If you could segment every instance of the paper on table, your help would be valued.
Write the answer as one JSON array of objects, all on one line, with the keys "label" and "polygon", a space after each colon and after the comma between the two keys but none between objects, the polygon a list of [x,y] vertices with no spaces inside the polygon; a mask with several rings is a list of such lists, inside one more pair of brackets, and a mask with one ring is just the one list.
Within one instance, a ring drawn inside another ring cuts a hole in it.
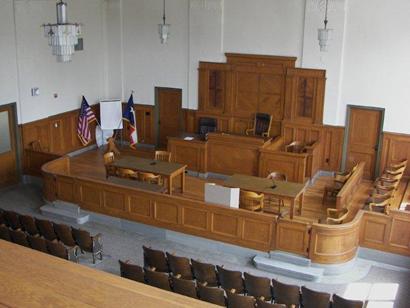
[{"label": "paper on table", "polygon": [[192,137],[188,136],[183,139],[189,141],[195,140],[194,139],[194,137]]}]

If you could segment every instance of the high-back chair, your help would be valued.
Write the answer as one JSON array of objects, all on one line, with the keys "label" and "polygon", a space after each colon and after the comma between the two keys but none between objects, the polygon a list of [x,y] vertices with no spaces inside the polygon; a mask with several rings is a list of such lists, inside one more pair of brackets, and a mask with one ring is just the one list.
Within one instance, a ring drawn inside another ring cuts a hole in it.
[{"label": "high-back chair", "polygon": [[93,236],[87,231],[79,229],[73,228],[72,227],[72,231],[75,241],[82,251],[90,252],[92,255],[94,265],[96,261],[96,258],[103,259],[103,251],[102,234],[99,233]]},{"label": "high-back chair", "polygon": [[174,277],[176,276],[171,275],[171,282],[173,291],[176,293],[197,299],[198,298],[198,294],[195,282],[192,280],[188,280],[180,278]]},{"label": "high-back chair", "polygon": [[4,225],[0,225],[0,239],[7,241],[10,241],[11,243],[10,231],[8,227]]},{"label": "high-back chair", "polygon": [[227,307],[230,308],[254,308],[255,306],[256,301],[254,297],[250,296],[240,295],[235,293],[227,292]]},{"label": "high-back chair", "polygon": [[19,230],[10,230],[10,235],[12,242],[13,242],[19,245],[27,247],[30,247],[28,240],[27,242],[27,237],[25,233]]},{"label": "high-back chair", "polygon": [[119,260],[121,277],[136,281],[141,283],[145,283],[144,276],[144,272],[142,267],[129,263],[129,261],[123,261]]},{"label": "high-back chair", "polygon": [[20,215],[20,222],[24,231],[30,235],[34,236],[39,235],[39,231],[36,225],[35,220],[32,216],[28,215]]},{"label": "high-back chair", "polygon": [[364,302],[359,300],[351,300],[343,298],[335,294],[333,294],[333,301],[332,308],[363,308]]},{"label": "high-back chair", "polygon": [[54,227],[52,222],[48,220],[46,220],[35,218],[36,225],[40,233],[44,238],[50,241],[53,241],[57,239],[57,236],[54,230]]},{"label": "high-back chair", "polygon": [[174,276],[184,279],[192,280],[193,276],[190,261],[188,258],[176,256],[167,252],[166,253],[170,272],[172,272]]},{"label": "high-back chair", "polygon": [[144,267],[153,270],[153,271],[164,272],[168,273],[169,271],[168,263],[165,255],[163,251],[159,250],[157,250],[144,246],[143,247]]},{"label": "high-back chair", "polygon": [[294,285],[290,285],[282,283],[274,279],[272,279],[273,291],[274,299],[275,303],[281,304],[285,304],[285,305],[290,308],[293,304],[295,307],[299,307],[300,303],[300,290],[299,286]]},{"label": "high-back chair", "polygon": [[170,286],[169,275],[166,273],[154,271],[147,269],[145,269],[145,279],[146,283],[154,287],[169,291],[173,291],[172,290]]},{"label": "high-back chair", "polygon": [[272,115],[264,113],[256,113],[255,116],[254,121],[253,128],[246,129],[245,133],[247,134],[245,135],[252,135],[257,136],[268,137],[270,134],[271,127],[272,121]]},{"label": "high-back chair", "polygon": [[258,308],[287,308],[286,305],[282,304],[271,304],[273,303],[263,301],[259,299],[256,299],[256,305],[254,305]]},{"label": "high-back chair", "polygon": [[8,227],[14,230],[19,230],[22,228],[19,217],[19,216],[20,215],[13,211],[4,210],[4,218]]},{"label": "high-back chair", "polygon": [[199,299],[216,305],[225,307],[226,305],[226,300],[223,289],[212,287],[208,287],[201,284],[198,284],[198,291]]},{"label": "high-back chair", "polygon": [[160,161],[171,162],[171,152],[165,151],[155,151],[155,154],[154,159]]},{"label": "high-back chair", "polygon": [[304,286],[301,287],[302,300],[302,304],[304,308],[329,308],[330,304],[331,294],[328,293],[315,291],[308,288]]},{"label": "high-back chair", "polygon": [[241,190],[240,195],[240,203],[239,207],[250,211],[259,211],[263,210],[264,204],[264,194],[259,194],[254,192]]},{"label": "high-back chair", "polygon": [[260,277],[252,275],[246,272],[244,273],[245,287],[247,294],[253,296],[257,299],[260,299],[264,301],[270,301],[272,298],[272,291],[270,279],[265,277]]},{"label": "high-back chair", "polygon": [[54,242],[46,240],[47,250],[48,248],[49,253],[55,256],[60,258],[78,263],[78,257],[73,249],[69,247],[65,247],[62,243],[58,242]]},{"label": "high-back chair", "polygon": [[73,236],[71,227],[67,225],[63,224],[58,224],[54,223],[54,227],[55,233],[56,233],[59,240],[65,245],[71,247],[77,247],[77,244]]},{"label": "high-back chair", "polygon": [[234,293],[241,294],[245,292],[243,279],[242,277],[242,273],[239,271],[235,271],[224,269],[223,267],[216,265],[218,276],[220,286],[224,289],[229,293]]},{"label": "high-back chair", "polygon": [[47,246],[46,241],[45,239],[41,237],[28,235],[27,238],[31,248],[44,253],[48,253],[48,250]]},{"label": "high-back chair", "polygon": [[202,262],[191,259],[192,271],[194,276],[198,283],[202,284],[206,286],[210,286],[213,287],[218,286],[218,281],[215,269],[215,267],[213,264],[203,263]]}]

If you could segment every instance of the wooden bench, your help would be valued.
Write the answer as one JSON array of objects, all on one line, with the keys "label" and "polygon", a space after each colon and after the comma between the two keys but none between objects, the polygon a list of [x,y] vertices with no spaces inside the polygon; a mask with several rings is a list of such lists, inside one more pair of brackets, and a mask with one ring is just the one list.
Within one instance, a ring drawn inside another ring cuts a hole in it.
[{"label": "wooden bench", "polygon": [[166,192],[166,188],[162,186],[155,184],[128,179],[110,176],[107,180],[111,183],[123,186],[145,190],[153,192],[162,193]]},{"label": "wooden bench", "polygon": [[361,182],[362,182],[365,164],[365,162],[360,162],[357,167],[356,169],[343,186],[336,196],[336,208],[338,209],[347,208],[353,198],[354,193],[356,192],[359,187]]}]

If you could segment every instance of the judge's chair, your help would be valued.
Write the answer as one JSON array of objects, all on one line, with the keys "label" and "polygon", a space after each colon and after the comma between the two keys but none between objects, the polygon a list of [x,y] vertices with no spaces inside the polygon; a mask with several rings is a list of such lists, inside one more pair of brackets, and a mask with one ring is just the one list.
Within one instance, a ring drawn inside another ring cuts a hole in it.
[{"label": "judge's chair", "polygon": [[268,114],[262,113],[256,113],[255,115],[254,124],[253,128],[250,128],[245,131],[246,135],[250,135],[257,136],[267,137],[270,135],[270,131],[272,122],[272,116]]},{"label": "judge's chair", "polygon": [[217,120],[214,118],[205,117],[201,117],[200,119],[199,117],[198,134],[203,138],[205,138],[206,135],[211,132],[215,132],[217,129]]}]

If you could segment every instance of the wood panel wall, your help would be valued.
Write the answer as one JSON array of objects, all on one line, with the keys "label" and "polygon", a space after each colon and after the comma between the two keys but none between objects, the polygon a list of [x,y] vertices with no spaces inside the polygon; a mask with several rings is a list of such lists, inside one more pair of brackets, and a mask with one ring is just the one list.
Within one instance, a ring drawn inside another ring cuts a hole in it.
[{"label": "wood panel wall", "polygon": [[[383,140],[382,153],[380,165],[380,170],[383,171],[387,167],[388,167],[390,163],[400,161],[404,159],[408,159],[410,163],[410,135],[394,133],[384,132],[383,135]],[[410,175],[410,168],[408,167],[405,172],[405,175],[409,177]]]}]

